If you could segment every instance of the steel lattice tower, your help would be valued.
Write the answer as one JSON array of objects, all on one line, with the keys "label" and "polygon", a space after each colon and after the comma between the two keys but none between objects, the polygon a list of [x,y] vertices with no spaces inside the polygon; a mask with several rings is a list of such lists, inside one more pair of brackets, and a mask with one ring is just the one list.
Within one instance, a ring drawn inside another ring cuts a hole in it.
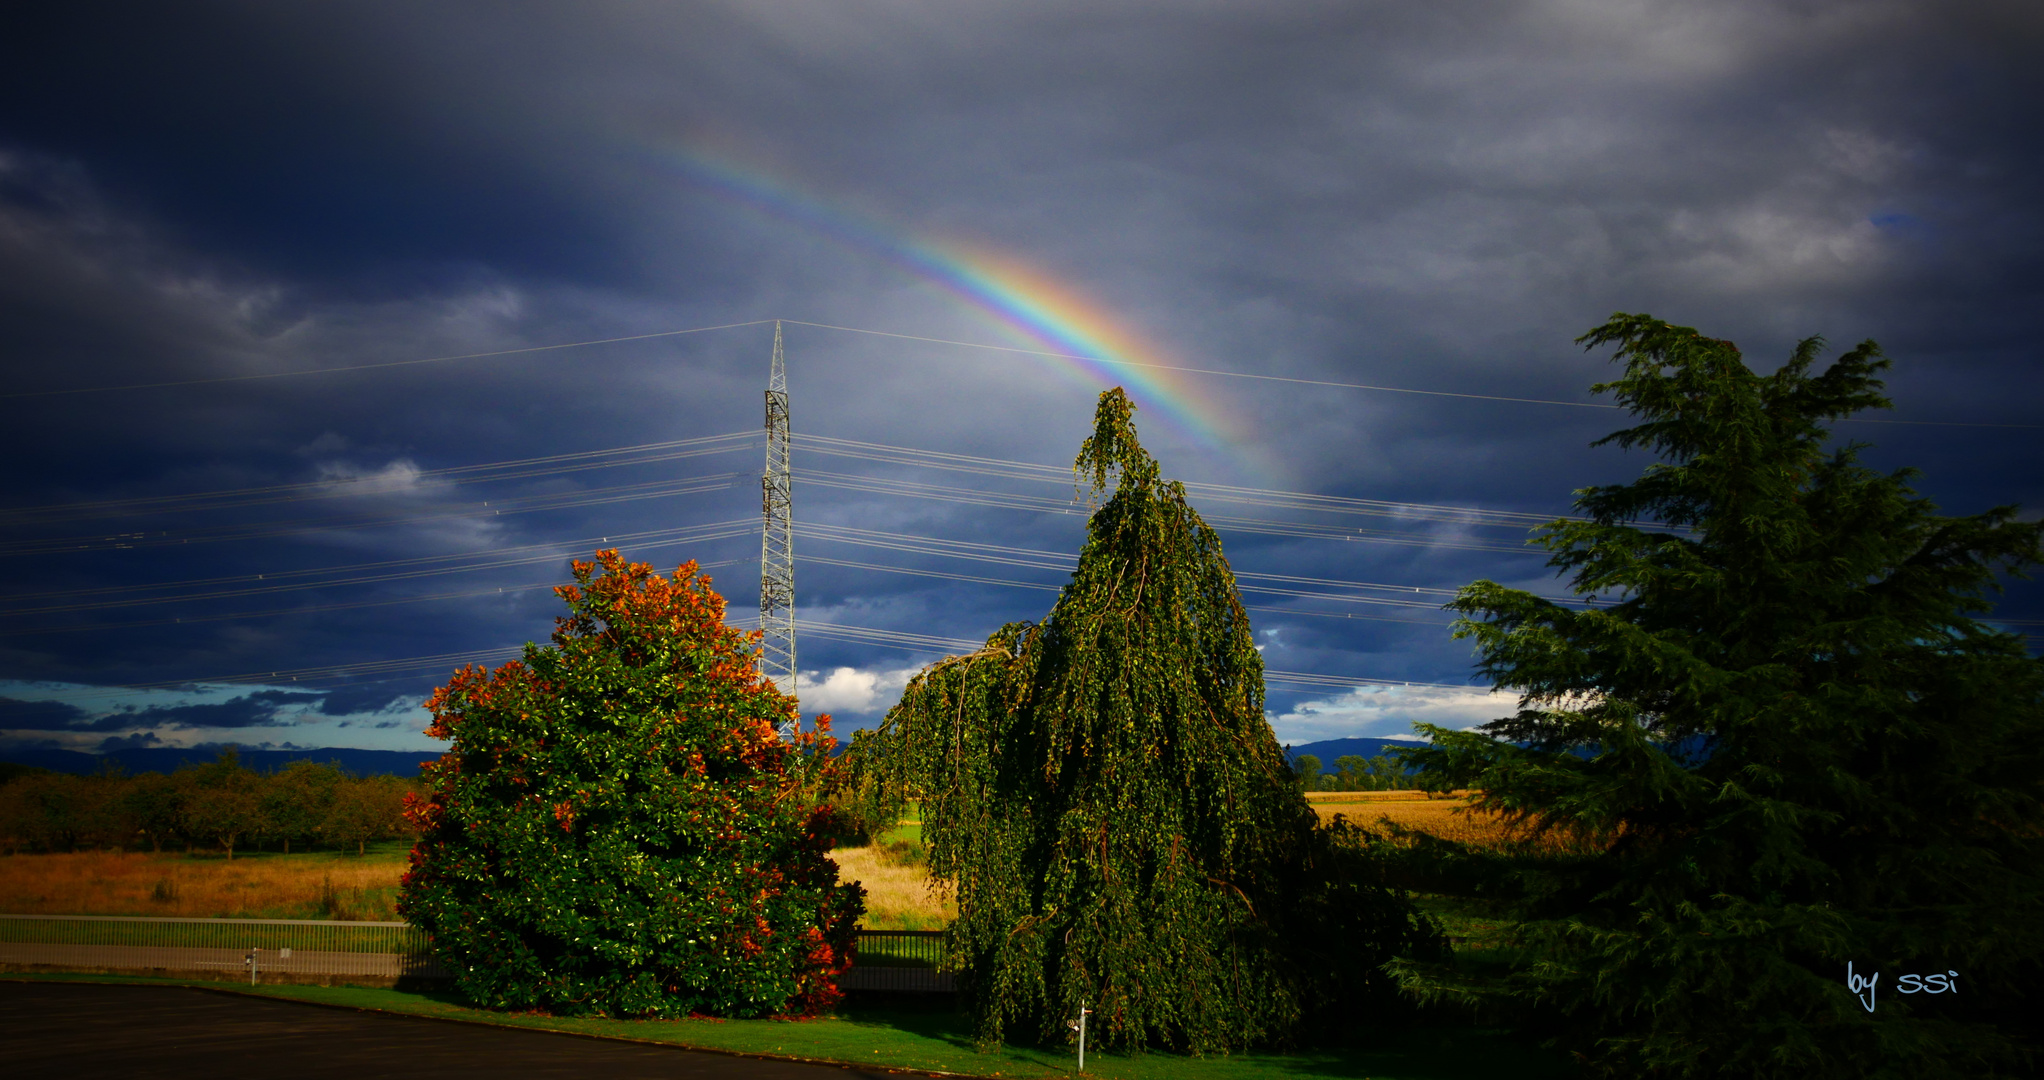
[{"label": "steel lattice tower", "polygon": [[776,321],[769,384],[765,394],[766,463],[762,483],[763,536],[761,561],[760,618],[762,636],[759,668],[784,694],[796,695],[796,668],[789,413],[789,404],[781,327]]}]

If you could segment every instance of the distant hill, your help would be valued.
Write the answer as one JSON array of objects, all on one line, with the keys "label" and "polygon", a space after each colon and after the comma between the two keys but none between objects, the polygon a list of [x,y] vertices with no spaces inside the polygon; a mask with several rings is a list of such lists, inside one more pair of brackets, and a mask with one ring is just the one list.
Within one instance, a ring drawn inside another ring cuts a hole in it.
[{"label": "distant hill", "polygon": [[1332,771],[1333,762],[1339,757],[1353,755],[1368,758],[1377,756],[1389,749],[1423,746],[1428,744],[1411,740],[1360,737],[1320,741],[1286,748],[1287,761],[1295,764],[1299,756],[1310,755],[1320,759],[1323,770]]},{"label": "distant hill", "polygon": [[[117,764],[124,773],[160,772],[168,774],[187,764],[196,765],[215,760],[219,748],[128,748],[96,754],[54,749],[28,749],[0,751],[0,761],[76,774],[91,774],[100,771],[109,761]],[[357,776],[378,775],[417,776],[421,763],[438,759],[438,751],[390,751],[349,748],[319,748],[302,750],[240,749],[240,762],[252,769],[265,773],[279,770],[296,761],[307,760],[322,764],[332,763]]]},{"label": "distant hill", "polygon": [[[1378,738],[1349,738],[1323,741],[1285,748],[1288,762],[1295,763],[1301,755],[1313,755],[1321,761],[1323,770],[1331,771],[1333,762],[1340,756],[1353,755],[1369,758],[1394,748],[1425,746],[1424,742]],[[1692,768],[1710,756],[1710,740],[1703,736],[1689,736],[1663,746],[1682,764]],[[1595,748],[1577,747],[1568,752],[1587,759],[1595,755]]]}]

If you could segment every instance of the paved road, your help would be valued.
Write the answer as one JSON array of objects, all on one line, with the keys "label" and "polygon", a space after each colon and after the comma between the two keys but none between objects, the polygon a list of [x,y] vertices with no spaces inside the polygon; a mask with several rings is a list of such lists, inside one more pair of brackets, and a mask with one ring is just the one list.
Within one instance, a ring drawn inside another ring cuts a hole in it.
[{"label": "paved road", "polygon": [[299,1080],[428,1077],[438,1080],[552,1078],[723,1080],[845,1080],[888,1075],[855,1069],[761,1060],[551,1034],[311,1006],[168,987],[0,982],[0,1070],[11,1080],[46,1077],[227,1078],[286,1076]]}]

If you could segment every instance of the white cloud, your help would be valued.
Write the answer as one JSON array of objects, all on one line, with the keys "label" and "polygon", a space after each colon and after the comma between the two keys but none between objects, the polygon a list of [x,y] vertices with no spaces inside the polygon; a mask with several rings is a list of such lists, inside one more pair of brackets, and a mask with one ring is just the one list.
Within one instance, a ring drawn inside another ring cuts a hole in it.
[{"label": "white cloud", "polygon": [[819,672],[803,672],[798,675],[798,694],[803,710],[808,713],[822,712],[852,714],[868,714],[881,711],[892,706],[907,683],[920,669],[916,668],[862,670],[850,667],[837,667],[824,676]]},{"label": "white cloud", "polygon": [[1465,690],[1402,686],[1362,686],[1336,697],[1303,702],[1270,719],[1280,743],[1297,744],[1337,738],[1364,737],[1398,737],[1411,735],[1413,722],[1423,722],[1453,729],[1470,728],[1516,711],[1515,695],[1473,687]]}]

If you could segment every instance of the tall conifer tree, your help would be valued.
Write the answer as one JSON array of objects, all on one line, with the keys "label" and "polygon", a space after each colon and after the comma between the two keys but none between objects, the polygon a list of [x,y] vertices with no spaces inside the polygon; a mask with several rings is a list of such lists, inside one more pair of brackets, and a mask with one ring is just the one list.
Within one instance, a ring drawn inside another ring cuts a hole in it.
[{"label": "tall conifer tree", "polygon": [[[1534,1004],[1542,1031],[1621,1074],[1760,1076],[1984,1076],[2018,1061],[2022,1015],[2035,1019],[2044,945],[2040,780],[2044,775],[2044,669],[2018,636],[1981,623],[2000,572],[2037,563],[2041,528],[2007,508],[1947,518],[1911,489],[1912,471],[1883,474],[1858,463],[1859,444],[1833,444],[1827,422],[1888,404],[1876,375],[1889,364],[1869,341],[1813,374],[1823,342],[1806,339],[1773,375],[1751,372],[1733,344],[1643,316],[1618,315],[1580,341],[1615,346],[1625,374],[1605,385],[1641,422],[1600,441],[1661,455],[1634,483],[1578,491],[1580,518],[1546,525],[1543,541],[1578,593],[1611,599],[1583,611],[1480,580],[1453,602],[1486,674],[1523,695],[1520,711],[1476,734],[1429,728],[1435,746],[1413,755],[1435,782],[1481,788],[1479,802],[1532,830],[1574,835],[1587,855],[1516,859],[1521,965],[1501,984],[1415,967],[1407,984],[1437,993],[1507,993]],[[1906,993],[1902,975],[1956,972],[1958,993]],[[1847,967],[1881,977],[1873,995],[1852,993]]]}]

